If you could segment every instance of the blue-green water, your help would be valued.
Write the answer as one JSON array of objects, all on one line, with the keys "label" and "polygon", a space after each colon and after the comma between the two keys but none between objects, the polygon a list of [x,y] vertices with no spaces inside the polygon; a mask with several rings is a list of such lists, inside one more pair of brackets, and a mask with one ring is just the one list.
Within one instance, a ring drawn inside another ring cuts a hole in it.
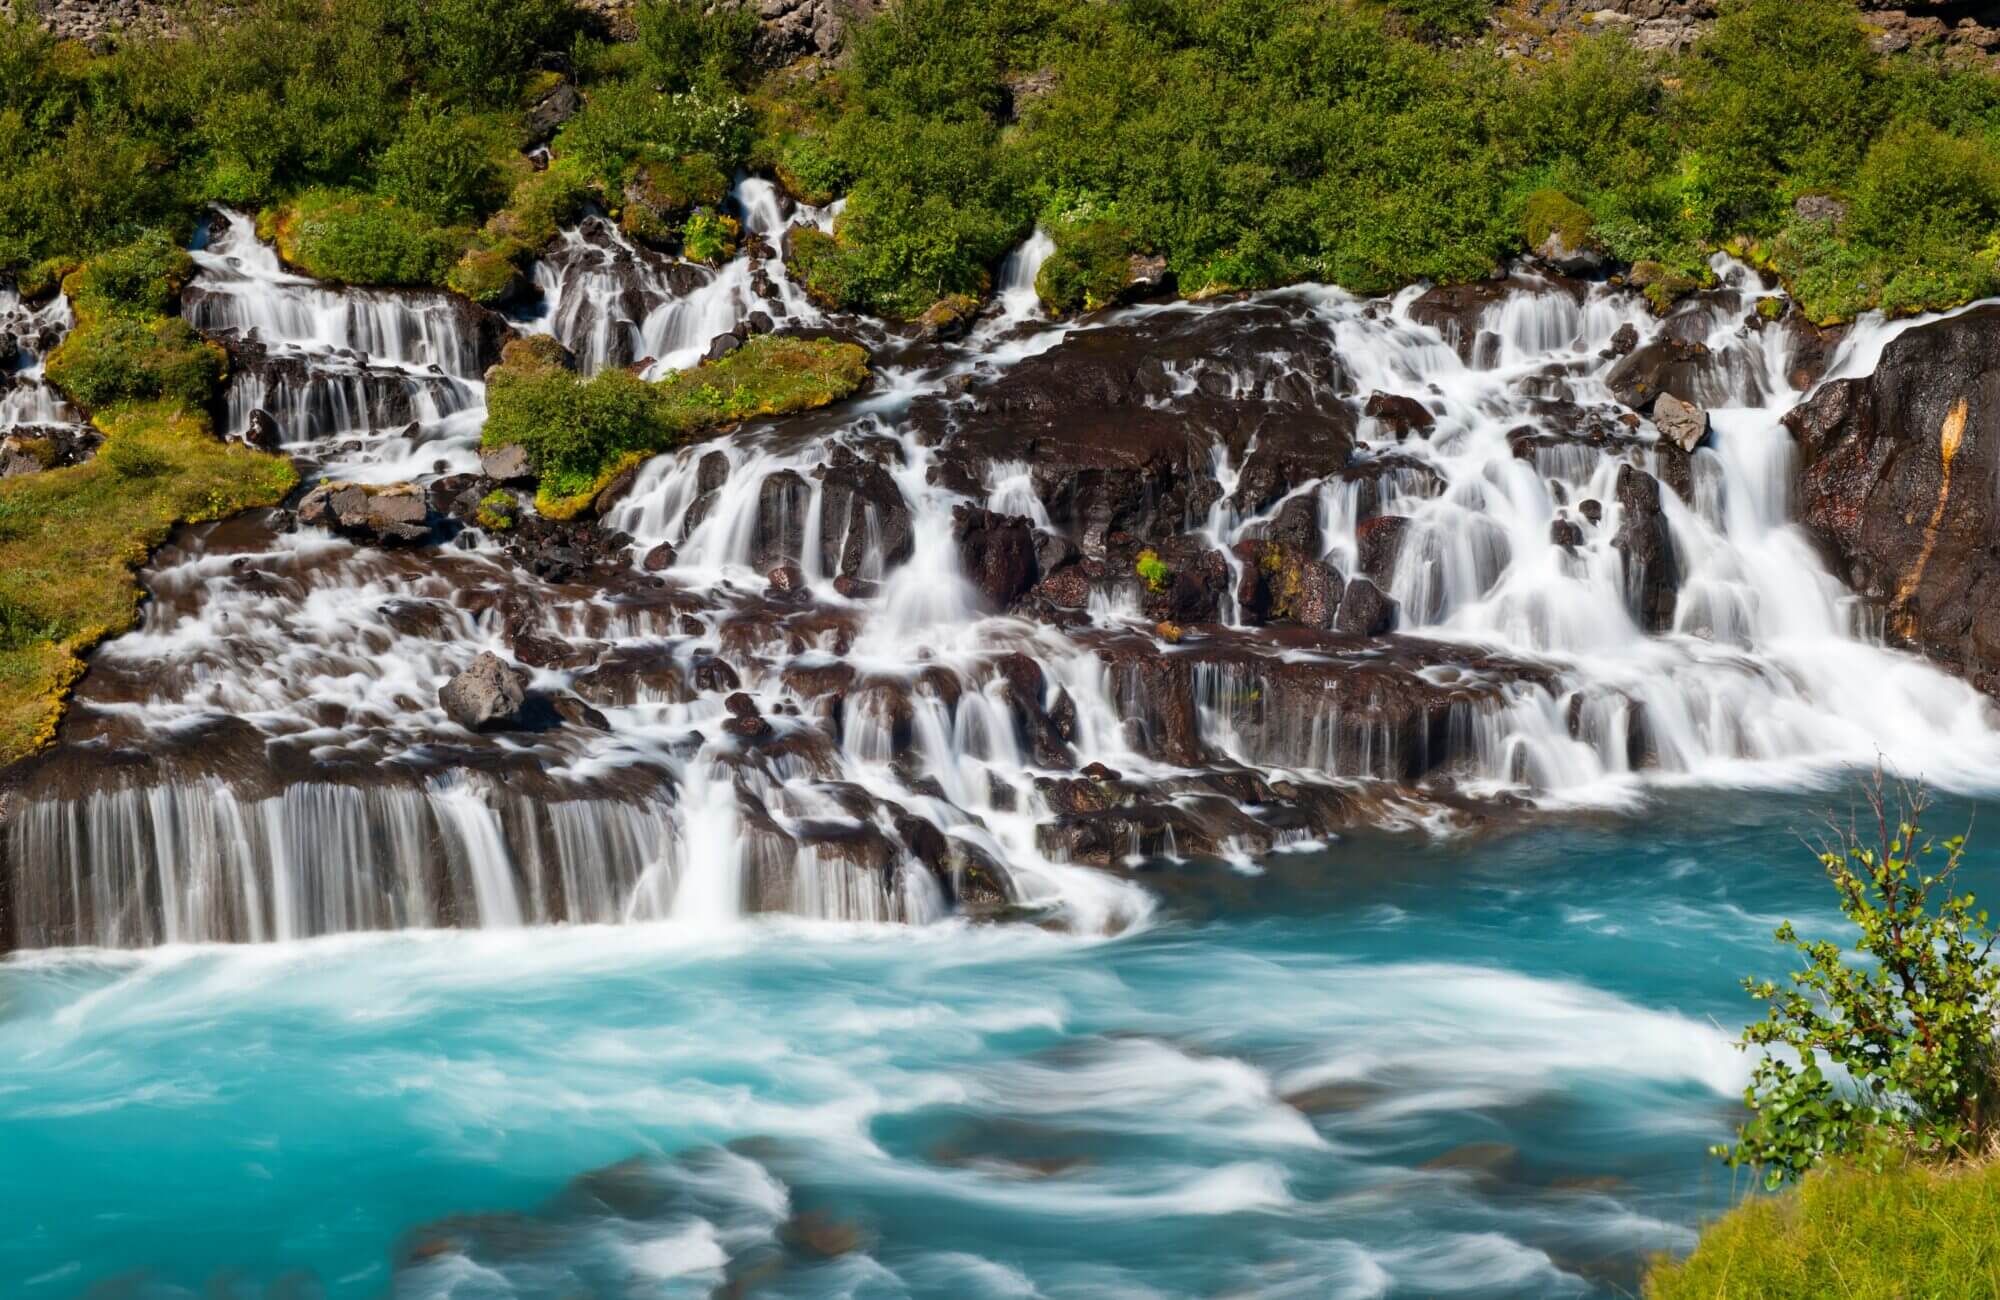
[{"label": "blue-green water", "polygon": [[[1730,1041],[1749,1010],[1738,977],[1789,969],[1769,930],[1784,916],[1823,929],[1837,924],[1816,864],[1795,839],[1827,800],[1707,793],[1676,798],[1640,820],[1575,823],[1433,847],[1383,840],[1273,862],[1262,877],[1188,869],[1145,877],[1162,902],[1150,928],[1095,942],[1026,928],[884,929],[757,923],[710,936],[662,927],[363,937],[278,947],[33,955],[0,968],[0,1292],[7,1296],[834,1296],[1261,1297],[1623,1294],[1652,1251],[1686,1249],[1698,1221],[1728,1206],[1735,1180],[1704,1153],[1733,1129],[1746,1066]],[[1958,801],[1930,819],[1956,830],[1974,809]],[[1973,874],[1991,878],[2000,854],[1984,852]]]}]

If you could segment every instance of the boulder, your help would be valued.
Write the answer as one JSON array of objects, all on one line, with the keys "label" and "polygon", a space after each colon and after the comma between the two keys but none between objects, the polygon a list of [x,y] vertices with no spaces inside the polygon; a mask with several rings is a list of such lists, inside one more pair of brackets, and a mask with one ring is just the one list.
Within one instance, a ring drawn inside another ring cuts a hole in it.
[{"label": "boulder", "polygon": [[1363,412],[1366,417],[1376,420],[1393,432],[1399,441],[1412,433],[1425,435],[1435,426],[1435,417],[1419,400],[1407,396],[1376,391],[1367,400]]},{"label": "boulder", "polygon": [[573,82],[563,79],[534,99],[526,114],[527,138],[534,144],[546,143],[556,131],[578,112],[581,106],[580,96]]},{"label": "boulder", "polygon": [[1005,609],[1035,586],[1039,576],[1036,535],[1029,520],[962,505],[954,510],[954,527],[964,572],[996,608]]},{"label": "boulder", "polygon": [[333,530],[377,544],[421,542],[431,535],[427,497],[422,486],[407,482],[382,486],[337,482],[324,482],[314,487],[300,503],[297,513],[300,522]]},{"label": "boulder", "polygon": [[1622,464],[1616,482],[1616,498],[1623,512],[1611,545],[1621,553],[1625,593],[1629,610],[1640,627],[1651,634],[1672,629],[1680,579],[1677,556],[1661,503],[1661,490],[1657,478],[1629,464]]},{"label": "boulder", "polygon": [[1662,437],[1676,444],[1685,452],[1692,453],[1707,437],[1709,430],[1709,415],[1704,409],[1668,393],[1662,393],[1656,399],[1652,415],[1655,426]]},{"label": "boulder", "polygon": [[713,337],[703,355],[703,361],[717,361],[740,348],[743,342],[742,338],[733,333],[722,333]]},{"label": "boulder", "polygon": [[491,652],[481,652],[466,669],[451,678],[439,692],[440,703],[453,721],[470,730],[501,730],[518,725],[525,700],[526,674],[509,666]]},{"label": "boulder", "polygon": [[510,444],[496,448],[482,447],[480,453],[481,472],[483,476],[501,484],[523,484],[533,481],[536,476],[528,450],[519,444]]},{"label": "boulder", "polygon": [[662,542],[649,550],[643,559],[642,566],[646,572],[655,573],[672,568],[677,559],[677,551],[670,542]]},{"label": "boulder", "polygon": [[262,408],[255,408],[249,415],[243,435],[243,441],[249,446],[265,451],[276,451],[282,442],[279,426],[274,417]]},{"label": "boulder", "polygon": [[838,448],[828,464],[815,471],[822,484],[819,545],[825,572],[858,578],[872,546],[885,570],[908,560],[914,545],[914,528],[910,510],[893,478],[881,465],[861,458],[845,448]]},{"label": "boulder", "polygon": [[2000,479],[2000,307],[1987,306],[1911,329],[1887,345],[1872,377],[1828,383],[1785,419],[1800,452],[1800,519],[1830,553],[1852,587],[1884,613],[1887,637],[1961,673],[1986,692],[2000,695],[2000,522],[1993,483]]},{"label": "boulder", "polygon": [[1340,633],[1368,637],[1384,635],[1394,626],[1396,603],[1365,577],[1357,577],[1350,580],[1341,596],[1333,630]]}]

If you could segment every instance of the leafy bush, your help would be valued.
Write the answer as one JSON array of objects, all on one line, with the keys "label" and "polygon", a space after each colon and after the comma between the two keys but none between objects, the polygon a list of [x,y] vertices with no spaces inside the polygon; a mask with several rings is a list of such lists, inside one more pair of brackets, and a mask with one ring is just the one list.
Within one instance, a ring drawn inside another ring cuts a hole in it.
[{"label": "leafy bush", "polygon": [[866,354],[855,345],[761,336],[723,358],[651,385],[622,370],[607,370],[586,381],[564,366],[559,348],[531,342],[510,344],[488,388],[488,419],[481,440],[488,447],[519,445],[526,449],[541,480],[536,503],[544,514],[567,515],[588,504],[619,466],[660,450],[699,430],[759,415],[787,413],[822,405],[852,393],[867,377]]},{"label": "leafy bush", "polygon": [[1408,19],[1420,33],[1432,36],[1469,36],[1483,29],[1493,8],[1494,0],[1390,0],[1390,8]]},{"label": "leafy bush", "polygon": [[409,286],[440,286],[461,251],[462,238],[390,200],[366,195],[321,190],[308,192],[280,216],[275,233],[285,259],[314,277],[345,283]]},{"label": "leafy bush", "polygon": [[712,9],[701,0],[640,0],[635,14],[638,42],[650,73],[668,92],[683,92],[696,85],[726,85],[742,70],[757,26],[756,13],[749,7]]},{"label": "leafy bush", "polygon": [[377,167],[381,194],[443,226],[465,221],[492,208],[500,197],[502,179],[494,142],[486,124],[474,117],[447,109],[427,99],[418,99],[407,109],[397,136],[380,157]]},{"label": "leafy bush", "polygon": [[217,392],[226,368],[226,354],[216,345],[201,339],[183,319],[172,317],[148,320],[122,315],[108,314],[83,320],[50,355],[46,371],[51,382],[76,403],[91,411],[130,401],[171,399],[197,409],[207,406]]},{"label": "leafy bush", "polygon": [[524,244],[504,242],[494,246],[469,248],[446,275],[446,287],[476,303],[495,306],[511,301],[525,290],[525,278],[517,262],[525,259],[529,251]]},{"label": "leafy bush", "polygon": [[1061,316],[1080,310],[1096,310],[1112,303],[1126,287],[1130,278],[1129,261],[1132,252],[1130,234],[1114,220],[1098,219],[1058,227],[1052,237],[1056,246],[1039,270],[1035,284],[1039,297],[1051,312]]},{"label": "leafy bush", "polygon": [[1733,1148],[1717,1148],[1733,1164],[1760,1167],[1772,1188],[1833,1156],[1853,1157],[1879,1168],[1894,1155],[1946,1157],[1986,1151],[1995,1134],[1996,1064],[1995,1016],[2000,967],[1990,960],[1996,937],[1971,894],[1956,889],[1964,838],[1935,841],[1920,826],[1927,802],[1919,791],[1886,794],[1879,774],[1867,794],[1873,824],[1867,833],[1838,825],[1819,855],[1844,915],[1859,931],[1854,963],[1832,940],[1802,940],[1788,921],[1775,934],[1806,958],[1789,987],[1748,979],[1745,990],[1768,1007],[1765,1018],[1744,1030],[1744,1049],[1761,1049],[1745,1099],[1753,1113]]},{"label": "leafy bush", "polygon": [[486,234],[495,240],[515,240],[531,249],[540,250],[554,240],[561,227],[577,219],[587,203],[589,194],[588,182],[572,167],[557,162],[541,172],[531,172],[516,184],[505,208],[487,221]]},{"label": "leafy bush", "polygon": [[163,234],[155,231],[127,245],[94,257],[67,280],[64,287],[80,315],[88,317],[106,313],[151,317],[178,311],[180,292],[192,276],[194,267],[189,253]]},{"label": "leafy bush", "polygon": [[397,0],[399,15],[407,31],[413,62],[431,88],[446,96],[491,104],[505,103],[513,97],[521,77],[539,51],[564,49],[576,22],[576,10],[564,0]]},{"label": "leafy bush", "polygon": [[690,260],[711,265],[720,265],[736,254],[741,227],[737,220],[706,206],[694,210],[686,223],[683,239],[683,254]]},{"label": "leafy bush", "polygon": [[582,110],[561,128],[552,146],[555,156],[598,184],[608,194],[619,194],[632,165],[652,161],[663,162],[699,154],[708,155],[723,169],[733,168],[748,150],[751,115],[746,103],[735,95],[708,88],[663,95],[641,80],[627,79],[591,88]]}]

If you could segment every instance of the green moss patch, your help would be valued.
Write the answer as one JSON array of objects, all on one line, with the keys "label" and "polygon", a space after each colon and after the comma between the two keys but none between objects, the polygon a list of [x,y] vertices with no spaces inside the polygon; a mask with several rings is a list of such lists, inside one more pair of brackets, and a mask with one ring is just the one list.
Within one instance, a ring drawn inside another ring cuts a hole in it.
[{"label": "green moss patch", "polygon": [[98,415],[96,423],[107,439],[96,458],[81,465],[0,480],[0,766],[26,756],[52,738],[69,687],[85,668],[81,657],[100,640],[128,629],[135,620],[140,593],[132,574],[177,524],[221,518],[246,508],[278,503],[298,480],[288,461],[217,441],[202,416],[170,402],[121,407]]},{"label": "green moss patch", "polygon": [[1524,214],[1526,244],[1532,251],[1542,248],[1552,235],[1558,238],[1563,248],[1579,252],[1590,243],[1595,222],[1587,210],[1559,190],[1545,189],[1533,193],[1527,201]]},{"label": "green moss patch", "polygon": [[867,378],[866,352],[853,344],[765,336],[753,339],[729,355],[652,385],[623,370],[604,371],[586,381],[567,368],[553,349],[510,345],[490,383],[484,446],[524,446],[541,478],[535,504],[544,515],[568,517],[580,512],[625,468],[703,431],[757,416],[786,414],[825,405],[853,393]]}]

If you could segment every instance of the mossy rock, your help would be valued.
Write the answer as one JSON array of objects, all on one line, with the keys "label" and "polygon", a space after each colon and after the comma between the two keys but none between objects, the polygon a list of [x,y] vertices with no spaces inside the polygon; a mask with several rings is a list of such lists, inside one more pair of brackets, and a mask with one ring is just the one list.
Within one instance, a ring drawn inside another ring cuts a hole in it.
[{"label": "mossy rock", "polygon": [[1059,317],[1101,309],[1116,302],[1132,282],[1133,239],[1125,228],[1112,221],[1099,220],[1058,228],[1052,236],[1056,247],[1042,265],[1036,279],[1036,293],[1050,313]]},{"label": "mossy rock", "polygon": [[532,172],[516,183],[505,208],[488,219],[483,232],[494,243],[512,240],[537,253],[553,242],[562,228],[579,218],[590,198],[589,183],[571,167],[558,162],[540,172]]},{"label": "mossy rock", "polygon": [[529,282],[517,263],[529,254],[524,244],[509,242],[494,246],[469,249],[452,268],[446,279],[446,287],[474,302],[488,306],[502,306],[524,297]]},{"label": "mossy rock", "polygon": [[682,238],[689,214],[721,204],[728,194],[728,179],[712,155],[696,154],[672,161],[644,163],[635,168],[623,189],[620,228],[631,238],[664,249]]},{"label": "mossy rock", "polygon": [[1594,219],[1586,209],[1559,190],[1543,189],[1528,197],[1524,212],[1524,234],[1527,247],[1538,257],[1560,271],[1579,274],[1601,269],[1607,261],[1594,235]]},{"label": "mossy rock", "polygon": [[1634,287],[1639,288],[1656,314],[1665,315],[1675,302],[1702,289],[1706,283],[1705,279],[1690,273],[1676,270],[1660,262],[1647,260],[1635,263],[1628,274],[1627,283]]},{"label": "mossy rock", "polygon": [[511,338],[503,345],[500,364],[508,372],[538,372],[552,370],[575,371],[575,359],[569,349],[552,335],[529,334]]}]

